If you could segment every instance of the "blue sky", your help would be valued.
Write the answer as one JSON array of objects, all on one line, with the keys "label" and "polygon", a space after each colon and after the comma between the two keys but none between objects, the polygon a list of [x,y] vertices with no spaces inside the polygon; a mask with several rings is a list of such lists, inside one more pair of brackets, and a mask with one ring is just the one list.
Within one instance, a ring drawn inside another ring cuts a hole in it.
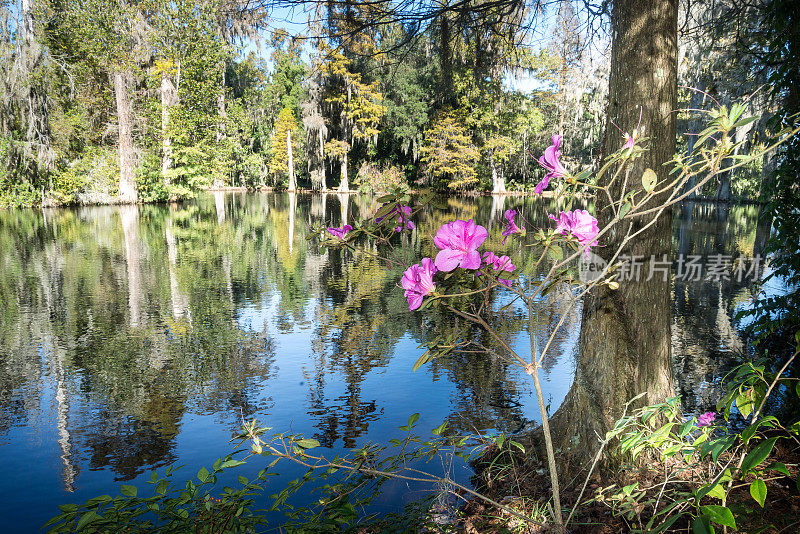
[{"label": "blue sky", "polygon": [[[308,33],[307,22],[313,14],[311,6],[307,9],[300,6],[296,6],[292,8],[282,7],[273,10],[266,30],[261,37],[261,49],[259,53],[256,43],[252,43],[245,48],[246,52],[252,51],[269,61],[270,50],[267,44],[269,34],[273,31],[280,28],[287,30],[292,35]],[[557,10],[552,6],[540,18],[535,28],[531,33],[529,45],[536,51],[547,46],[552,30]],[[542,83],[526,73],[506,73],[505,82],[508,88],[525,92],[543,89]],[[305,59],[308,59],[308,46],[306,48]],[[576,9],[581,10],[581,6],[576,4]],[[593,50],[593,56],[597,51]]]}]

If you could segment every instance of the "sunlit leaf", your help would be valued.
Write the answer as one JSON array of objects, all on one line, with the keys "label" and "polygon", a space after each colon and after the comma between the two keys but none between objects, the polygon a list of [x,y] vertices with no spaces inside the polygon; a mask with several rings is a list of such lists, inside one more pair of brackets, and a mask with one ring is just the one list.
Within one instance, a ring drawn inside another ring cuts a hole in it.
[{"label": "sunlit leaf", "polygon": [[759,465],[769,456],[778,437],[773,437],[762,442],[746,455],[741,466],[741,472],[746,473]]},{"label": "sunlit leaf", "polygon": [[751,495],[754,500],[763,508],[767,494],[767,490],[765,482],[760,477],[751,483],[749,489]]},{"label": "sunlit leaf", "polygon": [[645,191],[649,193],[652,192],[657,182],[657,176],[655,172],[651,168],[647,168],[644,172],[641,179],[642,185]]},{"label": "sunlit leaf", "polygon": [[727,507],[719,505],[707,505],[700,507],[702,513],[712,521],[721,525],[730,527],[736,529],[736,523],[732,513]]}]

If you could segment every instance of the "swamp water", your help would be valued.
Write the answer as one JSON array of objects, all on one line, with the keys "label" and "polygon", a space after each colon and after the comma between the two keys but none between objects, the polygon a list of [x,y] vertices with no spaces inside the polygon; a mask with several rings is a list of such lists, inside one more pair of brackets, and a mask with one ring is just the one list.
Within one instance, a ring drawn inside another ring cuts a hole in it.
[{"label": "swamp water", "polygon": [[[186,480],[233,448],[228,442],[245,419],[257,418],[264,426],[319,439],[329,455],[370,442],[404,437],[399,429],[415,411],[421,414],[416,431],[423,436],[445,420],[455,431],[514,431],[539,418],[532,386],[524,372],[482,354],[460,354],[434,361],[414,373],[411,368],[436,330],[452,328],[452,319],[426,312],[409,313],[397,272],[390,272],[369,254],[320,249],[306,238],[313,224],[339,225],[375,213],[376,200],[353,195],[215,193],[175,206],[153,205],[0,212],[0,450],[4,468],[0,483],[0,523],[6,532],[33,532],[59,511],[56,505],[119,492],[120,483],[133,484],[149,496],[149,470],[182,464],[175,481]],[[719,380],[743,348],[732,317],[750,296],[750,279],[675,281],[672,330],[677,388],[689,413],[714,409]],[[674,255],[759,257],[769,230],[757,224],[757,208],[685,204],[674,211]],[[441,224],[455,218],[472,218],[490,230],[484,248],[500,253],[503,210],[514,207],[535,225],[544,226],[557,205],[530,197],[441,199],[425,212],[403,245],[432,254],[431,236]],[[571,386],[581,310],[575,309],[569,317],[544,365],[543,388],[552,414]],[[399,511],[405,503],[425,496],[424,489],[393,481],[386,485],[374,509]],[[557,296],[543,300],[538,314],[544,332],[554,324],[565,302]],[[523,348],[528,342],[522,318],[512,305],[505,331]],[[281,462],[265,493],[272,493],[303,471]],[[251,478],[266,462],[256,458],[232,472]],[[468,484],[471,470],[458,462],[450,468],[452,479]],[[440,474],[444,466],[435,461],[427,467]]]}]

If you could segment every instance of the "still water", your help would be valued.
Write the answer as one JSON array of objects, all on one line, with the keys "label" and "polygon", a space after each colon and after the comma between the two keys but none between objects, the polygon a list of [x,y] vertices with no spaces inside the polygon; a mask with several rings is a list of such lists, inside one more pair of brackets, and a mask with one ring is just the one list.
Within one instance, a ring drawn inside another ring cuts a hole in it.
[{"label": "still water", "polygon": [[[57,505],[107,493],[118,494],[121,482],[145,488],[150,470],[178,463],[187,479],[232,449],[228,442],[246,417],[278,430],[302,433],[337,451],[404,435],[399,429],[413,412],[421,413],[418,430],[423,434],[446,420],[454,430],[512,432],[539,417],[527,375],[487,356],[467,353],[437,360],[414,373],[411,368],[436,330],[452,328],[452,318],[409,311],[399,283],[400,271],[390,271],[368,254],[320,248],[307,238],[313,224],[339,225],[374,213],[378,205],[373,198],[351,195],[213,193],[177,206],[130,206],[0,212],[0,454],[4,460],[0,486],[0,521],[5,531],[32,532],[58,511]],[[674,285],[673,340],[677,385],[688,412],[711,410],[718,397],[718,381],[743,349],[732,316],[751,297],[752,279],[675,281]],[[686,204],[674,212],[674,254],[759,256],[769,229],[757,224],[757,208]],[[400,244],[430,255],[432,234],[444,221],[470,217],[489,228],[490,236],[484,247],[502,253],[502,211],[514,207],[536,225],[544,226],[557,205],[531,198],[440,199],[420,217],[416,231]],[[551,413],[557,409],[571,385],[580,313],[576,308],[559,334],[542,378]],[[419,488],[390,484],[378,504],[388,510],[423,496]],[[544,331],[563,304],[556,295],[540,304]],[[522,320],[508,320],[505,333],[525,347]],[[450,476],[466,483],[471,471],[460,463]],[[265,465],[254,460],[240,470],[249,477]],[[283,476],[296,477],[296,471],[286,466]]]}]

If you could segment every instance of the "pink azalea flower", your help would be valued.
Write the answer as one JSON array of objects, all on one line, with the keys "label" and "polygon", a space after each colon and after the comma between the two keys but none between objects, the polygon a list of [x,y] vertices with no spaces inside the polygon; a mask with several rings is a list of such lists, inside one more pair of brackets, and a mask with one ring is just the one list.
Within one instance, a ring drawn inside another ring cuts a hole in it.
[{"label": "pink azalea flower", "polygon": [[535,186],[535,190],[534,190],[536,195],[541,195],[543,191],[547,188],[549,184],[550,174],[546,174],[544,178]]},{"label": "pink azalea flower", "polygon": [[557,219],[554,215],[549,215],[550,219],[556,221],[557,225],[555,231],[563,235],[572,236],[578,241],[581,247],[585,247],[584,256],[588,258],[591,247],[597,245],[596,237],[599,232],[597,220],[585,210],[575,210],[573,211],[561,212]]},{"label": "pink azalea flower", "polygon": [[328,227],[327,230],[331,235],[340,239],[344,239],[344,236],[354,228],[350,224],[345,224],[342,228]]},{"label": "pink azalea flower", "polygon": [[515,222],[515,217],[518,211],[511,209],[506,210],[504,216],[507,222],[506,224],[506,228],[501,234],[506,237],[502,240],[502,244],[505,244],[508,236],[517,233],[521,233],[521,229],[517,226]]},{"label": "pink azalea flower", "polygon": [[540,195],[544,189],[548,186],[550,178],[561,178],[567,176],[568,173],[559,160],[561,153],[560,148],[563,136],[557,135],[552,136],[552,145],[546,149],[544,153],[538,160],[539,164],[548,171],[544,178],[539,182],[535,188],[536,194]]},{"label": "pink azalea flower", "polygon": [[703,427],[710,426],[714,421],[716,416],[716,412],[706,412],[699,416],[697,422],[697,426],[701,428]]},{"label": "pink azalea flower", "polygon": [[404,227],[412,231],[415,227],[414,224],[410,219],[412,211],[411,207],[407,206],[401,206],[395,211],[398,215],[398,226],[394,228],[395,232],[400,232]]},{"label": "pink azalea flower", "polygon": [[[491,266],[492,270],[497,271],[513,272],[515,270],[515,266],[511,262],[509,257],[505,255],[499,257],[490,251],[483,254],[483,261],[487,266]],[[512,280],[502,279],[504,278],[498,278],[498,282],[509,288],[512,284]]]},{"label": "pink azalea flower", "polygon": [[635,145],[635,137],[626,133],[625,136],[626,140],[622,148],[623,150],[628,149],[633,149]]},{"label": "pink azalea flower", "polygon": [[435,265],[439,270],[447,272],[451,271],[458,267],[465,269],[478,269],[481,264],[481,257],[477,249],[485,240],[488,236],[487,230],[470,219],[469,221],[457,220],[443,225],[438,231],[434,239],[435,245],[441,249],[435,260]]},{"label": "pink azalea flower", "polygon": [[438,270],[430,258],[423,258],[420,264],[411,265],[404,273],[401,283],[404,288],[410,311],[418,309],[422,304],[424,296],[429,294],[435,290],[435,284],[433,281],[433,276]]}]

